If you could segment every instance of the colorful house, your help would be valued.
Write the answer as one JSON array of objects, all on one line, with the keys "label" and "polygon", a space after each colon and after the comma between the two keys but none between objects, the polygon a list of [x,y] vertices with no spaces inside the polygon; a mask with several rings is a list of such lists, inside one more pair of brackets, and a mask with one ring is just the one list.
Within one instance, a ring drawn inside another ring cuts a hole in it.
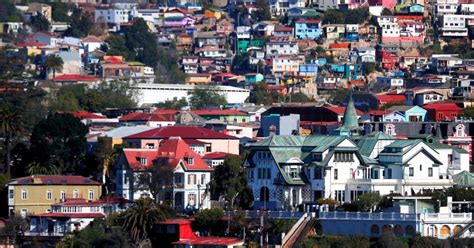
[{"label": "colorful house", "polygon": [[217,119],[226,123],[244,123],[249,121],[250,117],[247,113],[236,110],[230,109],[226,109],[222,110],[218,109],[216,110],[193,110],[192,112],[208,120],[215,119]]},{"label": "colorful house", "polygon": [[250,83],[256,83],[260,82],[265,79],[264,78],[263,74],[257,73],[249,73],[245,74],[245,82]]},{"label": "colorful house", "polygon": [[68,198],[85,198],[89,200],[95,200],[99,199],[102,193],[102,187],[100,183],[91,179],[80,176],[40,175],[35,175],[14,179],[7,184],[8,190],[8,202],[9,216],[17,213],[24,217],[33,214],[39,214],[48,213],[51,209],[52,205]]},{"label": "colorful house", "polygon": [[295,38],[300,39],[317,39],[321,36],[322,32],[321,26],[320,25],[321,21],[319,20],[310,20],[300,19],[295,22]]},{"label": "colorful house", "polygon": [[424,109],[418,106],[394,106],[386,110],[390,112],[384,116],[384,121],[401,122],[422,122],[427,120],[427,111]]},{"label": "colorful house", "polygon": [[428,119],[431,121],[450,121],[455,119],[458,115],[462,108],[456,105],[456,103],[452,102],[446,102],[444,103],[436,103],[424,105],[423,108],[427,110],[428,112]]}]

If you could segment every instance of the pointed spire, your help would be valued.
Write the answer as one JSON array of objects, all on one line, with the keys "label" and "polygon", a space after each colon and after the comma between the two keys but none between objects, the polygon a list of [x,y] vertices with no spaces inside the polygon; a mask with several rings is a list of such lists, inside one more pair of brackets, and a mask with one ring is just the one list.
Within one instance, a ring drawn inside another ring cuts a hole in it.
[{"label": "pointed spire", "polygon": [[348,128],[350,129],[359,127],[358,123],[358,119],[356,110],[354,104],[352,96],[352,90],[349,94],[349,98],[348,103],[345,110],[343,118],[343,127]]}]

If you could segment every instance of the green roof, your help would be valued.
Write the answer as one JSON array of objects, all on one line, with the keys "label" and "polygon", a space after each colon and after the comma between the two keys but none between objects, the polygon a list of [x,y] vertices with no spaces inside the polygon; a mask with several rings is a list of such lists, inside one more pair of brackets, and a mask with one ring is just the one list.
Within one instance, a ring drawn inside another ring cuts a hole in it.
[{"label": "green roof", "polygon": [[396,140],[393,137],[386,134],[382,132],[378,131],[379,132],[374,132],[366,136],[359,137],[356,141],[357,144],[359,148],[359,152],[364,156],[370,156],[376,145],[379,140]]},{"label": "green roof", "polygon": [[145,64],[137,61],[129,61],[131,62],[126,62],[126,64],[133,66],[145,66]]},{"label": "green roof", "polygon": [[352,93],[349,97],[349,100],[346,108],[344,113],[343,120],[343,127],[350,129],[356,128],[359,127],[358,123],[358,119],[356,111],[352,97]]},{"label": "green roof", "polygon": [[474,174],[470,173],[466,171],[463,171],[453,176],[453,180],[454,182],[457,186],[466,187],[473,187],[474,185]]},{"label": "green roof", "polygon": [[412,140],[409,139],[405,140],[396,140],[390,144],[385,147],[388,148],[404,148],[410,146],[416,145],[418,143],[422,141],[420,140]]},{"label": "green roof", "polygon": [[467,154],[468,152],[464,149],[456,146],[452,146],[453,150],[454,150],[459,153],[463,154]]}]

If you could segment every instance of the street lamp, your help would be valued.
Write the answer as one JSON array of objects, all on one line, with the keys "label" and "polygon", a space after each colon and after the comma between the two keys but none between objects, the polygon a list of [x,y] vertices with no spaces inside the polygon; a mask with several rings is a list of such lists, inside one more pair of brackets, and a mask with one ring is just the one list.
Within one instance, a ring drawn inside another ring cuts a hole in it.
[{"label": "street lamp", "polygon": [[199,184],[197,185],[198,191],[198,212],[200,209],[201,203],[200,192],[201,184]]}]

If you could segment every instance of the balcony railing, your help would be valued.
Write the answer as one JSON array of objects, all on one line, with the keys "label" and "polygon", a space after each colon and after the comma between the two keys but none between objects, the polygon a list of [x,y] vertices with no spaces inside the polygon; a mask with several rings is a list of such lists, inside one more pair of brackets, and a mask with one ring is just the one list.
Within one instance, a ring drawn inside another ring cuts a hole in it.
[{"label": "balcony railing", "polygon": [[364,220],[389,220],[412,221],[416,221],[420,214],[405,214],[393,212],[391,213],[377,213],[357,212],[320,212],[320,219],[341,219]]}]

